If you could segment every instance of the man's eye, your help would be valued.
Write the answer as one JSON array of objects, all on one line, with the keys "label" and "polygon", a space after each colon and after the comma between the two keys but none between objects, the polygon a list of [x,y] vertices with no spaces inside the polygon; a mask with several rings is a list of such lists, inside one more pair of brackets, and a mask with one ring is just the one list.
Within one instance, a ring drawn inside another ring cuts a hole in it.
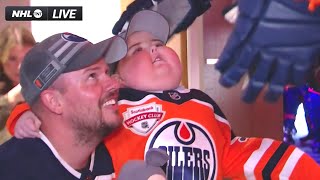
[{"label": "man's eye", "polygon": [[106,70],[105,73],[106,75],[111,76],[115,73],[114,72],[113,70]]},{"label": "man's eye", "polygon": [[96,73],[91,73],[90,75],[89,73],[89,78],[94,79],[97,77]]}]

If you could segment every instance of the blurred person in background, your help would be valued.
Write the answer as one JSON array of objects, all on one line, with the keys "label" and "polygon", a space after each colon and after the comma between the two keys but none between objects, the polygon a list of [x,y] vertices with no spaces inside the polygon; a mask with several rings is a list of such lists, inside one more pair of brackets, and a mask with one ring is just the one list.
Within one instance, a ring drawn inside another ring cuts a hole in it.
[{"label": "blurred person in background", "polygon": [[[320,154],[320,92],[320,59],[319,57],[314,66],[314,68],[307,83],[301,86],[286,87],[284,93],[283,97],[284,111],[284,141],[291,144],[295,144],[302,147],[308,144],[307,141],[311,142],[311,146],[313,153]],[[308,131],[308,135],[299,139],[300,142],[299,145],[293,137],[297,132],[295,125],[295,123],[298,107],[298,106],[302,103],[305,114],[305,118]]]},{"label": "blurred person in background", "polygon": [[5,124],[10,112],[15,105],[20,102],[24,101],[20,91],[21,88],[19,84],[19,73],[20,65],[25,55],[36,43],[34,38],[31,32],[26,28],[22,26],[16,25],[9,25],[1,30],[0,35],[0,145],[11,137],[5,128]]}]

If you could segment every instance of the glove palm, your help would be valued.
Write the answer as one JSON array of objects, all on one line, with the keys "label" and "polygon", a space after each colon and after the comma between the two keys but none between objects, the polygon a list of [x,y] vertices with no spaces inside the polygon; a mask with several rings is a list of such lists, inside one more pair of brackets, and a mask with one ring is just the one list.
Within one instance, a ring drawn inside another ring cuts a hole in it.
[{"label": "glove palm", "polygon": [[253,102],[257,97],[264,86],[268,85],[268,90],[265,96],[266,100],[271,102],[276,101],[283,91],[283,87],[287,84],[292,84],[299,85],[305,82],[305,78],[314,62],[315,58],[320,54],[320,11],[312,13],[308,11],[308,6],[307,2],[296,2],[293,0],[261,0],[257,1],[247,0],[239,0],[239,15],[232,33],[216,65],[216,69],[222,73],[220,80],[221,84],[226,87],[230,87],[238,83],[243,75],[247,72],[249,72],[250,79],[244,92],[243,99],[246,102]]}]

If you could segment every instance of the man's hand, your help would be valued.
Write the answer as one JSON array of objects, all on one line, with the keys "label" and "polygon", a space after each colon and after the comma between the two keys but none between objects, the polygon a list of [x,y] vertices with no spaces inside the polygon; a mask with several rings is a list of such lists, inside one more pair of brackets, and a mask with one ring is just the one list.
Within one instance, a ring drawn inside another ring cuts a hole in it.
[{"label": "man's hand", "polygon": [[14,135],[15,137],[20,139],[25,138],[39,138],[40,136],[39,130],[40,128],[41,122],[33,112],[29,111],[23,113],[19,119],[18,119],[14,129]]},{"label": "man's hand", "polygon": [[316,57],[320,55],[320,12],[319,8],[314,12],[308,11],[308,1],[282,0],[259,0],[255,1],[249,0],[238,0],[239,10],[239,15],[232,33],[215,67],[221,72],[220,83],[226,87],[231,87],[238,83],[243,75],[248,72],[250,78],[243,95],[243,100],[249,103],[255,100],[264,86],[268,85],[268,90],[264,98],[270,102],[276,101],[282,93],[285,85],[290,84],[299,85],[305,83],[307,76]]}]

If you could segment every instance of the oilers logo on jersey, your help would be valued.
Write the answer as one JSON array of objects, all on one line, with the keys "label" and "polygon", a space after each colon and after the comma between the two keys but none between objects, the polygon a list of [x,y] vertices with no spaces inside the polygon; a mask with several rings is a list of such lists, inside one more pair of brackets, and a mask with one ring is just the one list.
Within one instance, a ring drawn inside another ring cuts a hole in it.
[{"label": "oilers logo on jersey", "polygon": [[213,139],[204,127],[199,124],[189,120],[175,118],[173,119],[169,119],[161,123],[153,130],[148,139],[145,150],[145,154],[148,149],[155,147],[156,148],[161,148],[167,151],[168,155],[171,157],[166,169],[167,179],[184,179],[182,180],[191,179],[197,180],[208,179],[215,179],[217,168],[217,157],[215,149],[216,149],[215,144]]},{"label": "oilers logo on jersey", "polygon": [[151,103],[140,106],[132,107],[133,108],[128,108],[123,114],[123,119],[124,117],[123,123],[124,127],[131,130],[134,133],[140,135],[147,135],[150,131],[163,117],[165,113],[162,109],[162,105],[161,105],[154,103]]}]

